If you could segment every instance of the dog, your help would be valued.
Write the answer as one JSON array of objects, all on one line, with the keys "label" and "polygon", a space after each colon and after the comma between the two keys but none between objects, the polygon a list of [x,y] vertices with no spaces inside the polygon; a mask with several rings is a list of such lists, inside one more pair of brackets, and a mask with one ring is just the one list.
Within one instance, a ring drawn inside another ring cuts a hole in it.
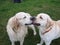
[{"label": "dog", "polygon": [[39,36],[40,34],[41,39],[40,43],[36,45],[42,45],[44,42],[46,45],[50,45],[52,41],[52,40],[56,39],[60,37],[60,20],[57,21],[53,20],[52,19],[49,15],[44,13],[41,13],[39,14],[35,17],[32,18],[33,24],[38,27],[39,31]]},{"label": "dog", "polygon": [[9,38],[11,42],[11,45],[15,45],[14,42],[16,41],[20,41],[20,45],[23,45],[24,39],[26,35],[28,33],[27,29],[28,31],[28,27],[32,28],[34,32],[34,35],[36,35],[36,33],[34,25],[31,24],[32,22],[30,18],[31,18],[30,14],[28,13],[22,12],[20,12],[14,15],[14,16],[9,19],[6,27]]}]

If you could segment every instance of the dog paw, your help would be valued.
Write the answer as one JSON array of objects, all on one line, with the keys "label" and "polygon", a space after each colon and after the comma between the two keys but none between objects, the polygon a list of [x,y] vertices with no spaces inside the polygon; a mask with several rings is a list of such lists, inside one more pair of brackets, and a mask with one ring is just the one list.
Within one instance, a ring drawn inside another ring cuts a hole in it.
[{"label": "dog paw", "polygon": [[36,32],[33,34],[36,35]]},{"label": "dog paw", "polygon": [[41,44],[36,44],[39,45]]}]

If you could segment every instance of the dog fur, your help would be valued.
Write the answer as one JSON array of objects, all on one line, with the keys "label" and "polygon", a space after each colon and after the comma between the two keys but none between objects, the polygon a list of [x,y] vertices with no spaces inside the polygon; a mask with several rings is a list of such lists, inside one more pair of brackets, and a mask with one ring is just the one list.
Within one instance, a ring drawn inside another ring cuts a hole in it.
[{"label": "dog fur", "polygon": [[20,45],[23,45],[24,39],[26,35],[28,33],[27,29],[28,31],[28,27],[32,28],[34,32],[34,35],[36,35],[36,33],[35,29],[33,25],[26,25],[24,24],[29,24],[33,22],[30,20],[30,16],[31,17],[29,13],[21,12],[20,12],[18,13],[14,16],[9,19],[7,25],[6,29],[7,27],[7,31],[10,41],[11,41],[11,45],[15,45],[14,42],[16,41],[20,41]]},{"label": "dog fur", "polygon": [[50,16],[49,15],[44,13],[41,13],[37,15],[35,20],[34,23],[35,24],[39,24],[39,26],[37,26],[39,30],[39,34],[41,38],[41,40],[39,44],[36,45],[42,45],[44,41],[46,45],[50,45],[52,41],[52,40],[56,39],[60,37],[60,20],[56,21],[52,20]]}]

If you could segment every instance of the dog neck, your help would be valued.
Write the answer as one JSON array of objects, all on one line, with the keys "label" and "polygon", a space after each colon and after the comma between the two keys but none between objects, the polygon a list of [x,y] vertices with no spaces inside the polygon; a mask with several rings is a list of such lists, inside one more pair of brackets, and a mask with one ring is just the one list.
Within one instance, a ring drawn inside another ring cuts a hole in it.
[{"label": "dog neck", "polygon": [[22,31],[20,30],[25,30],[26,32],[27,28],[28,27],[21,25],[17,25],[18,28],[14,27],[12,28],[15,33]]},{"label": "dog neck", "polygon": [[54,24],[54,21],[50,21],[52,22],[48,22],[44,30],[46,31],[42,32],[43,35],[49,32],[49,30],[50,32]]}]

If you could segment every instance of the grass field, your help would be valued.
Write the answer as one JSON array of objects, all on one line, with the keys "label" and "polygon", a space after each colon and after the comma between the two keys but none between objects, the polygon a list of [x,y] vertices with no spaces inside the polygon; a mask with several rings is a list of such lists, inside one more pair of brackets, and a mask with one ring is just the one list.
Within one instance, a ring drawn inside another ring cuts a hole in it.
[{"label": "grass field", "polygon": [[[6,25],[9,18],[18,12],[22,12],[20,11],[24,12],[23,11],[31,14],[32,16],[37,15],[37,14],[42,12],[47,13],[51,16],[51,18],[55,20],[59,20],[60,18],[60,0],[23,0],[23,2],[21,3],[13,3],[13,1],[11,0],[0,0],[0,45],[11,45],[9,38],[6,31]],[[39,43],[40,38],[39,37],[38,33],[38,29],[36,29],[37,33],[37,35],[35,36],[31,35],[33,34],[33,31],[31,30],[29,30],[29,32],[25,39],[24,44],[25,45],[37,45],[35,44]],[[59,39],[52,41],[52,44],[50,45],[60,45],[60,39]]]}]

